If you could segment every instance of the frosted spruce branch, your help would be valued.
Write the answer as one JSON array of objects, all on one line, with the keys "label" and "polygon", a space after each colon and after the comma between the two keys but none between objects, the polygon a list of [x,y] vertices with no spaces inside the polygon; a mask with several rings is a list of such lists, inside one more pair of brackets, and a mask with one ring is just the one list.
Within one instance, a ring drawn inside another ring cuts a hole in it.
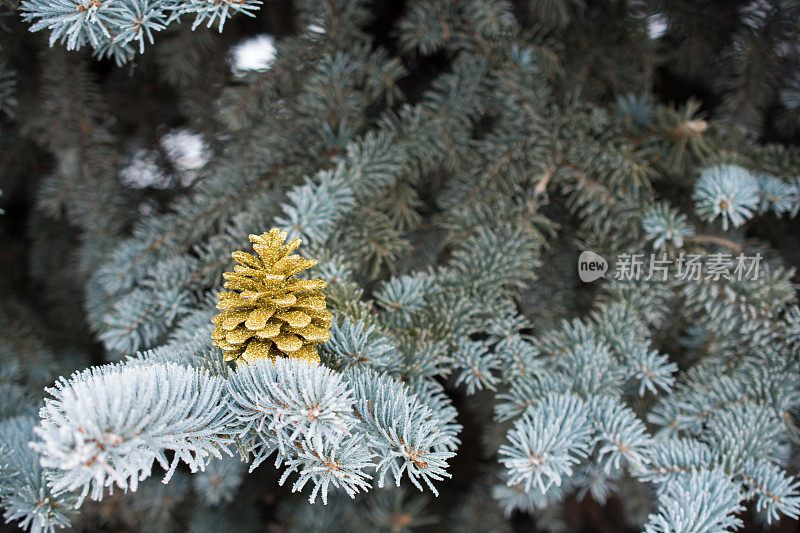
[{"label": "frosted spruce branch", "polygon": [[[42,424],[36,431],[38,438],[35,448],[42,456],[42,465],[57,471],[50,486],[57,492],[80,491],[80,502],[87,494],[100,501],[106,488],[135,491],[140,481],[150,476],[155,462],[166,471],[164,480],[168,481],[180,462],[186,463],[193,471],[202,470],[210,457],[221,457],[232,440],[229,430],[231,415],[227,409],[224,381],[200,370],[169,363],[155,364],[112,365],[90,369],[61,380],[47,392],[53,397],[46,400],[41,412]],[[166,451],[173,452],[172,460],[167,459]]]},{"label": "frosted spruce branch", "polygon": [[217,23],[220,33],[226,20],[238,12],[252,17],[262,2],[258,0],[233,1],[225,0],[218,2],[201,0],[23,0],[21,10],[26,21],[33,22],[30,31],[50,30],[50,46],[61,41],[69,51],[91,46],[98,57],[112,57],[119,67],[135,56],[137,46],[140,54],[144,52],[145,42],[154,43],[154,33],[161,31],[184,15],[194,16],[192,30],[202,23],[209,27]]},{"label": "frosted spruce branch", "polygon": [[[136,490],[140,482],[150,476],[156,463],[166,471],[163,482],[168,482],[180,462],[186,463],[193,472],[205,470],[210,460],[230,455],[229,446],[236,441],[246,456],[252,458],[251,470],[274,454],[275,466],[283,468],[281,483],[296,474],[292,490],[302,490],[310,483],[312,503],[319,494],[325,503],[332,488],[342,488],[351,496],[370,489],[374,471],[381,487],[388,472],[399,486],[404,473],[422,490],[421,480],[436,494],[433,482],[447,476],[447,459],[453,456],[453,433],[404,385],[368,370],[342,375],[325,367],[292,360],[259,360],[229,373],[228,381],[200,369],[159,362],[157,356],[125,363],[90,369],[58,382],[42,410],[42,424],[36,431],[35,450],[41,454],[41,464],[53,471],[46,488],[58,494],[78,493],[78,504],[89,494],[94,500],[102,500],[105,489]],[[220,498],[209,491],[209,498]]]}]

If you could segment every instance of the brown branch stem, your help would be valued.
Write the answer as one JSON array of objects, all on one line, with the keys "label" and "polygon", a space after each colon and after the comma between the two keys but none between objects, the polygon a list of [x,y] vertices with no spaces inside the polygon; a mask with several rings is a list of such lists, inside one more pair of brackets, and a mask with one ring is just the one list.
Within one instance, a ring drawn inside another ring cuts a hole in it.
[{"label": "brown branch stem", "polygon": [[732,251],[737,254],[742,253],[743,247],[739,244],[728,239],[722,237],[711,235],[695,235],[683,238],[685,241],[703,244],[715,244],[729,248]]}]

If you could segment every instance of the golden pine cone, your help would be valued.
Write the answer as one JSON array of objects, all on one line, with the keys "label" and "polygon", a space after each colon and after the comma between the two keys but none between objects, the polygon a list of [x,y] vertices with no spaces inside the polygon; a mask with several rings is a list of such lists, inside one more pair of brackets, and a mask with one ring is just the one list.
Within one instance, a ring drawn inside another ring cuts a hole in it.
[{"label": "golden pine cone", "polygon": [[212,335],[212,343],[224,351],[226,360],[250,362],[259,358],[289,357],[320,363],[315,344],[329,340],[332,315],[326,308],[325,295],[319,290],[325,287],[325,281],[318,279],[297,279],[293,275],[316,265],[316,261],[305,259],[293,253],[300,245],[302,240],[295,239],[284,245],[287,232],[274,228],[267,233],[249,236],[258,257],[244,251],[234,251],[231,256],[237,261],[233,272],[224,272],[224,288],[237,292],[223,292],[219,294],[217,307],[221,312],[213,318],[215,329]]}]

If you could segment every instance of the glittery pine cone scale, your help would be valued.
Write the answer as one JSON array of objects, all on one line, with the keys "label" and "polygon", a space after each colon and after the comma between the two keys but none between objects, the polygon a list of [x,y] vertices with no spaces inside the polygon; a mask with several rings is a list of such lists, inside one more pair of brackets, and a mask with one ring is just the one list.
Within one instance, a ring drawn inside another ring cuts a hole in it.
[{"label": "glittery pine cone scale", "polygon": [[325,287],[325,281],[317,279],[304,280],[293,277],[298,273],[316,265],[316,261],[305,259],[293,253],[301,243],[299,238],[284,244],[287,232],[275,229],[261,235],[249,235],[258,257],[239,250],[231,254],[237,263],[233,272],[224,272],[224,287],[234,292],[221,292],[217,306],[221,312],[213,318],[215,326],[211,341],[225,352],[225,359],[248,362],[261,358],[289,357],[320,363],[314,344],[330,340],[331,313],[326,309],[325,296],[320,290]]}]

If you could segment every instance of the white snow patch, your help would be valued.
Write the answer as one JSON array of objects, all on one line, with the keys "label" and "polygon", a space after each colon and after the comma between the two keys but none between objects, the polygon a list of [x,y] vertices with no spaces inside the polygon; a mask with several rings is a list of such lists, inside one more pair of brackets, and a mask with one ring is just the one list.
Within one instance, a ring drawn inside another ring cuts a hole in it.
[{"label": "white snow patch", "polygon": [[210,153],[202,135],[184,129],[169,133],[163,136],[160,141],[161,146],[177,170],[181,172],[181,184],[188,187],[197,177],[198,171],[206,165],[210,158]]},{"label": "white snow patch", "polygon": [[160,189],[166,188],[169,184],[169,178],[157,164],[157,152],[141,149],[136,152],[127,166],[120,171],[120,179],[126,185],[137,189],[149,187]]},{"label": "white snow patch", "polygon": [[244,40],[232,48],[230,60],[233,74],[237,76],[243,76],[250,71],[262,71],[270,68],[276,55],[275,38],[268,34],[262,34],[257,36]]},{"label": "white snow patch", "polygon": [[664,35],[668,28],[668,20],[666,16],[661,13],[656,13],[647,17],[647,29],[649,38],[654,40],[658,39]]}]

